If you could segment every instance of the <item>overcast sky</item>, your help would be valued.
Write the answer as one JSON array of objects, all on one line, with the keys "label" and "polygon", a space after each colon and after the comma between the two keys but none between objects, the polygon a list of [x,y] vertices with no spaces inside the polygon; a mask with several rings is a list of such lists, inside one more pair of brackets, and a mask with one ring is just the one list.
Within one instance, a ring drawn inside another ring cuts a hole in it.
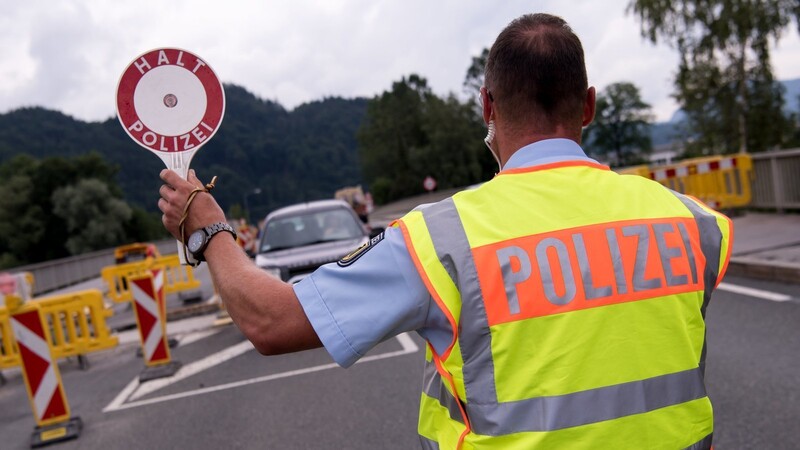
[{"label": "overcast sky", "polygon": [[[156,1],[76,0],[70,1],[6,0],[0,8],[0,109],[2,113],[24,106],[45,106],[88,121],[104,120],[115,115],[114,99],[116,86],[123,69],[140,53],[159,47],[182,47],[205,59],[223,82],[240,85],[261,98],[276,100],[289,109],[326,96],[369,97],[389,89],[392,82],[413,72],[425,76],[436,94],[462,93],[461,86],[472,56],[489,47],[500,30],[512,19],[526,12],[548,12],[565,17],[584,43],[590,84],[601,90],[614,81],[631,81],[640,88],[644,100],[651,104],[657,120],[668,120],[677,107],[670,97],[678,55],[666,45],[654,46],[640,37],[638,21],[624,12],[629,0],[458,1],[454,0],[367,0],[225,1],[189,0]],[[773,51],[773,68],[778,79],[800,78],[800,40],[794,23]]]}]

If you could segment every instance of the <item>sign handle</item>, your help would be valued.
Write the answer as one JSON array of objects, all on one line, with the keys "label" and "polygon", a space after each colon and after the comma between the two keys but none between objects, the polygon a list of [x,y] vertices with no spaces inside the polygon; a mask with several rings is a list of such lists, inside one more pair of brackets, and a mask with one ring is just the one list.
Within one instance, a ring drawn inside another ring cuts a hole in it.
[{"label": "sign handle", "polygon": [[[184,179],[188,179],[188,172],[190,163],[200,146],[189,151],[164,153],[165,152],[153,152],[163,161],[167,168],[176,172]],[[181,265],[197,265],[198,261],[194,259],[190,253],[183,251],[184,244],[180,240],[176,240],[177,250]],[[188,234],[195,230],[186,230]]]}]

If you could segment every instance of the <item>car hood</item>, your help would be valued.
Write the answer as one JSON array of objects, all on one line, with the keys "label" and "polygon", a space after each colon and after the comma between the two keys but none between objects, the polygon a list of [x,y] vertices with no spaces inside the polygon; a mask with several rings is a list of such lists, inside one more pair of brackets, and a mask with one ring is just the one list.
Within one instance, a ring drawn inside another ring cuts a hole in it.
[{"label": "car hood", "polygon": [[327,242],[263,253],[259,253],[256,257],[256,264],[261,267],[286,267],[290,269],[301,267],[316,266],[336,261],[357,248],[369,239],[366,237]]}]

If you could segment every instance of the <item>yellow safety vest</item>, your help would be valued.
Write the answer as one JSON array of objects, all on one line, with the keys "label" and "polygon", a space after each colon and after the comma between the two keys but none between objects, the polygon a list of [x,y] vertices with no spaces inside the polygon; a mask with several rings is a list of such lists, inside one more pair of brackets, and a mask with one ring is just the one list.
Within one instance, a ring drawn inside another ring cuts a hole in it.
[{"label": "yellow safety vest", "polygon": [[503,171],[490,182],[423,209],[414,211],[394,223],[403,231],[410,254],[430,294],[449,321],[453,340],[439,355],[429,343],[418,430],[424,448],[581,449],[701,449],[710,447],[713,428],[712,408],[704,387],[705,311],[712,292],[723,275],[730,256],[732,225],[728,218],[683,195],[639,176],[619,175],[598,164],[576,161]]}]

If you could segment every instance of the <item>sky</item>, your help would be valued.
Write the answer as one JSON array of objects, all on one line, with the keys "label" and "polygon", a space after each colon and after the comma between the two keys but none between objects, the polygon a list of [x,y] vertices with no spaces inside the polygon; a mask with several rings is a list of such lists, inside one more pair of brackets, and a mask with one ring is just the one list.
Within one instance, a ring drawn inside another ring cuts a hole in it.
[{"label": "sky", "polygon": [[[569,0],[510,1],[440,0],[311,0],[279,1],[141,0],[126,2],[111,0],[4,0],[0,8],[0,114],[31,105],[57,110],[84,121],[101,121],[115,116],[115,91],[122,71],[135,57],[153,48],[172,47],[187,49],[207,61],[222,82],[240,85],[260,98],[277,101],[288,109],[326,97],[371,97],[391,88],[391,84],[412,73],[424,76],[435,93],[443,96],[451,92],[463,96],[462,83],[473,56],[479,55],[511,20],[527,12],[546,12],[564,17],[583,42],[590,84],[601,91],[611,83],[626,81],[636,85],[658,121],[667,121],[678,108],[670,96],[678,59],[676,51],[665,44],[654,45],[641,38],[639,22],[625,11],[630,0]],[[800,78],[800,39],[793,23],[772,51],[773,73],[781,80]]]}]

